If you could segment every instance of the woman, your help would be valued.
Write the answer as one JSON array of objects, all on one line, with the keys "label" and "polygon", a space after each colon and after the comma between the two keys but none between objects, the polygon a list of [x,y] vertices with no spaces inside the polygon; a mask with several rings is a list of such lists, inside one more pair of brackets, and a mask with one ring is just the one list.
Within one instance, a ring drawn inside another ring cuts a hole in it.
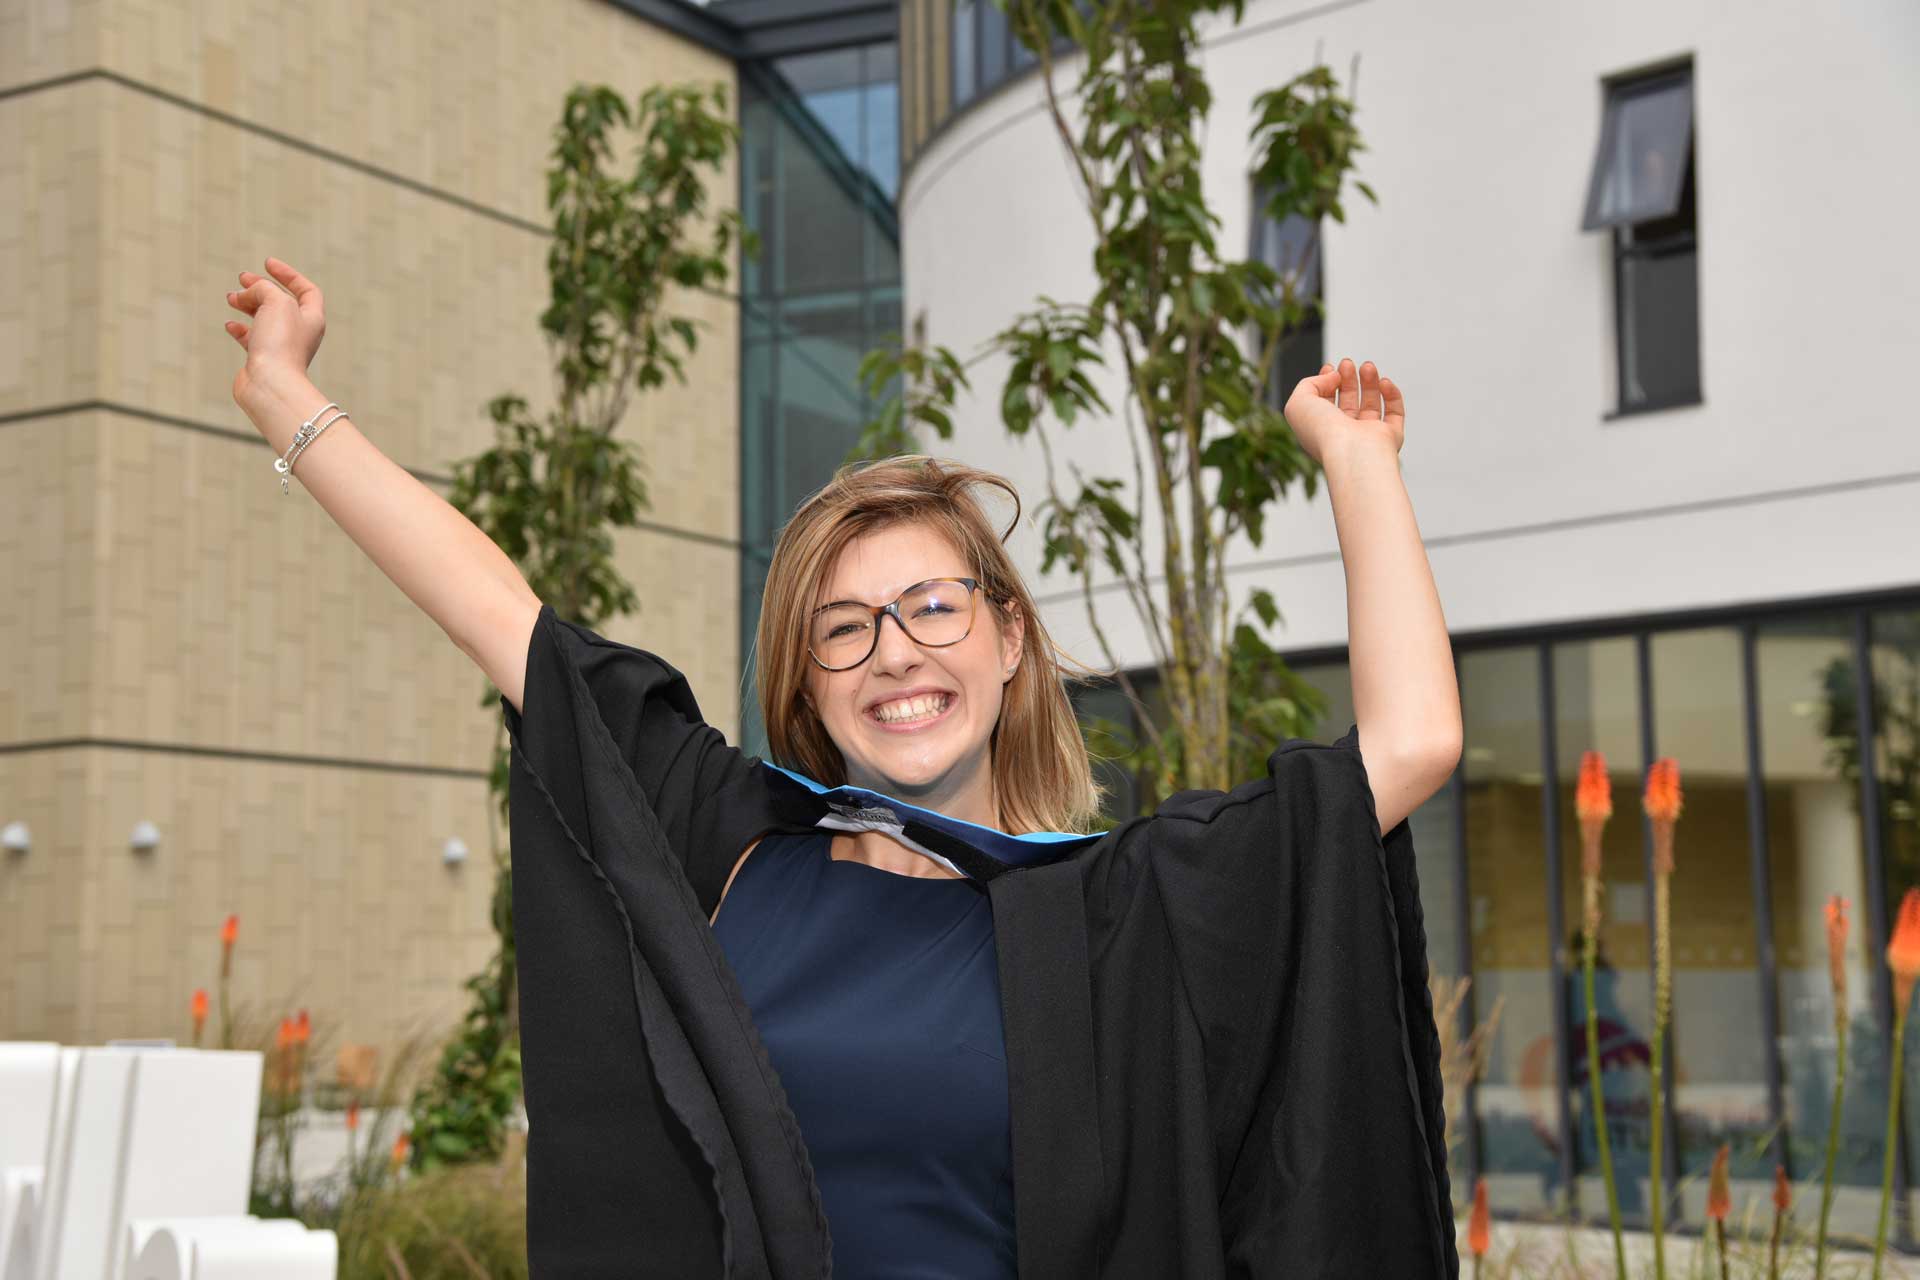
[{"label": "woman", "polygon": [[[1055,652],[1024,584],[973,495],[998,477],[920,457],[844,472],[794,514],[775,549],[758,635],[759,693],[775,765],[742,755],[703,721],[685,679],[663,660],[555,617],[486,537],[343,422],[296,457],[301,483],[499,687],[515,750],[510,811],[529,1144],[529,1252],[536,1274],[704,1276],[1423,1276],[1456,1274],[1425,950],[1406,814],[1443,781],[1459,751],[1452,689],[1424,694],[1455,725],[1426,752],[1388,742],[1368,768],[1354,728],[1333,746],[1290,738],[1269,757],[1267,775],[1225,792],[1187,791],[1107,833],[1087,832],[1097,799]],[[278,453],[326,402],[305,375],[325,327],[319,289],[271,258],[228,299],[254,321],[227,325],[248,356],[233,394]],[[1299,384],[1287,412],[1309,450],[1330,462],[1330,432],[1401,430],[1398,389],[1346,361]],[[1369,454],[1377,526],[1411,514],[1386,502],[1398,465]],[[1358,537],[1338,507],[1344,553]]]}]

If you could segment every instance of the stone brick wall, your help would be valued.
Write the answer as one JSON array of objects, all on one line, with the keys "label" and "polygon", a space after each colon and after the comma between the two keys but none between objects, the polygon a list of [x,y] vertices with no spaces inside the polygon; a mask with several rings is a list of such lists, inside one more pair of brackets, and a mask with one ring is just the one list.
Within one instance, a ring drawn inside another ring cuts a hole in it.
[{"label": "stone brick wall", "polygon": [[[498,5],[333,3],[7,0],[0,7],[0,502],[0,818],[29,824],[32,850],[0,857],[0,1036],[86,1043],[119,1036],[189,1035],[188,995],[217,976],[219,921],[241,914],[234,996],[265,1020],[308,1006],[320,1044],[442,1030],[465,1006],[460,984],[490,953],[486,769],[500,719],[480,671],[375,568],[298,485],[282,498],[267,447],[230,397],[242,353],[223,330],[226,291],[271,253],[298,265],[326,290],[329,330],[311,375],[368,438],[444,496],[454,460],[487,447],[486,399],[512,389],[543,411],[554,383],[536,319],[547,298],[544,172],[562,97],[575,81],[610,83],[628,98],[662,80],[735,83],[729,61],[599,0]],[[737,304],[726,296],[682,295],[681,307],[708,325],[686,385],[645,397],[626,425],[651,465],[651,524],[618,547],[644,610],[607,633],[660,651],[687,672],[710,719],[731,736],[737,702]],[[141,819],[158,825],[159,848],[136,854],[129,835]],[[465,866],[443,866],[440,845],[456,835],[470,848]],[[738,199],[731,167],[715,199]]]}]

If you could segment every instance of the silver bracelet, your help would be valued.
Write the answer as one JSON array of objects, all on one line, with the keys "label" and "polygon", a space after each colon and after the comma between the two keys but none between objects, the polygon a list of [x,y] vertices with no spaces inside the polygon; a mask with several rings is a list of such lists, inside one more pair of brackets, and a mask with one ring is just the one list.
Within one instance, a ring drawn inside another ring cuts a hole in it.
[{"label": "silver bracelet", "polygon": [[[287,454],[274,460],[273,469],[280,477],[283,496],[289,492],[289,479],[294,463],[307,445],[336,420],[349,415],[336,404],[330,401],[298,428],[290,444]],[[314,422],[329,409],[341,410],[316,426]]]}]

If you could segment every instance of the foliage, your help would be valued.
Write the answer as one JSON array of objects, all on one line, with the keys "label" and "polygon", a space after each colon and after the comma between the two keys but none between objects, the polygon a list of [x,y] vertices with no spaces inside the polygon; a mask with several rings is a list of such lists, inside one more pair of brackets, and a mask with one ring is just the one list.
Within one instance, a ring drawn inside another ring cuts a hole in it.
[{"label": "foliage", "polygon": [[[248,1213],[261,1218],[293,1217],[311,1228],[334,1230],[340,1245],[339,1275],[342,1280],[526,1275],[525,1170],[522,1143],[509,1139],[497,1163],[467,1164],[412,1176],[396,1153],[413,1145],[400,1126],[407,1113],[404,1104],[432,1042],[422,1034],[405,1037],[384,1064],[379,1078],[363,1094],[342,1083],[329,1088],[309,1078],[310,1065],[329,1041],[324,1024],[289,1057],[284,1035],[275,1037],[274,1017],[240,1006],[222,1038],[222,1048],[261,1052],[264,1075]],[[299,1187],[293,1179],[293,1149],[311,1120],[310,1101],[324,1097],[348,1103],[345,1155],[335,1172]]]},{"label": "foliage", "polygon": [[[1263,542],[1266,508],[1297,482],[1312,497],[1320,471],[1263,393],[1282,344],[1320,305],[1300,288],[1314,244],[1285,269],[1223,257],[1201,183],[1201,135],[1212,99],[1197,57],[1197,21],[1222,12],[1241,18],[1239,0],[1128,0],[1086,7],[1060,0],[1004,0],[1017,37],[1036,55],[1050,116],[1072,164],[1094,232],[1094,295],[1083,305],[1043,297],[964,362],[944,347],[882,349],[867,356],[860,373],[875,396],[898,374],[906,382],[864,434],[856,458],[909,450],[916,425],[950,439],[952,405],[972,362],[1003,356],[1009,368],[997,405],[1006,431],[1040,444],[1048,486],[1035,514],[1045,536],[1043,571],[1062,564],[1076,576],[1090,625],[1144,731],[1125,759],[1147,786],[1146,802],[1188,786],[1224,789],[1235,779],[1260,774],[1275,740],[1311,733],[1325,700],[1286,668],[1262,635],[1281,618],[1272,597],[1259,591],[1231,611],[1225,569],[1230,541]],[[1362,143],[1330,70],[1317,66],[1255,99],[1253,180],[1267,194],[1262,212],[1275,219],[1343,220],[1342,191]],[[1097,386],[1111,356],[1120,365],[1131,476],[1100,475],[1055,465],[1051,433],[1113,414]],[[1118,663],[1094,607],[1096,571],[1122,585],[1152,643],[1162,696],[1150,706]],[[1079,126],[1070,123],[1056,79],[1056,40],[1086,55],[1076,90]]]},{"label": "foliage", "polygon": [[[1440,1069],[1443,1090],[1444,1142],[1450,1165],[1460,1138],[1459,1119],[1465,1108],[1468,1086],[1483,1076],[1505,1003],[1505,995],[1497,996],[1485,1019],[1473,1025],[1466,1035],[1459,1034],[1469,1007],[1467,997],[1473,981],[1470,977],[1453,978],[1435,974],[1429,981],[1435,1023],[1440,1043]],[[1456,1185],[1456,1193],[1465,1189]]]},{"label": "foliage", "polygon": [[[648,500],[641,461],[631,444],[614,435],[634,393],[685,380],[685,359],[697,350],[700,322],[670,307],[672,290],[711,290],[727,282],[735,239],[750,253],[757,245],[733,208],[711,208],[707,189],[739,143],[724,85],[649,87],[632,110],[612,88],[577,86],[567,95],[546,185],[555,226],[548,256],[551,301],[540,317],[556,376],[555,406],[538,416],[520,395],[503,392],[486,405],[497,443],[457,466],[450,501],[514,561],[534,595],[569,620],[591,627],[639,608],[638,595],[613,564],[613,529],[636,527]],[[495,1159],[503,1152],[520,1090],[511,881],[499,824],[506,814],[510,758],[503,725],[497,730],[489,781],[489,825],[495,881],[491,913],[500,948],[468,983],[470,1007],[413,1107],[413,1162],[424,1171],[445,1163]],[[633,172],[624,178],[610,172],[614,128],[630,128],[639,136]],[[489,685],[479,705],[492,710],[499,696]]]},{"label": "foliage", "polygon": [[368,1188],[353,1200],[336,1228],[340,1246],[338,1277],[346,1280],[469,1280],[528,1276],[525,1205],[526,1187],[525,1162],[516,1142],[510,1143],[501,1162],[466,1164]]}]

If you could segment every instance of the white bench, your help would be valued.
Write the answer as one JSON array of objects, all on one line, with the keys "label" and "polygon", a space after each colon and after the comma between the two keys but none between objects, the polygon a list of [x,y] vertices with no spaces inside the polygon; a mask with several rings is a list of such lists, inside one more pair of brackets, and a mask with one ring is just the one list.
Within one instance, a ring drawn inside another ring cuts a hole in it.
[{"label": "white bench", "polygon": [[156,1220],[139,1218],[128,1225],[128,1260],[123,1280],[253,1280],[266,1275],[278,1280],[335,1280],[338,1263],[337,1239],[331,1231],[306,1229],[300,1222],[285,1219],[267,1220],[243,1217]]},{"label": "white bench", "polygon": [[[19,1190],[3,1280],[131,1280],[137,1266],[156,1268],[136,1274],[194,1279],[222,1275],[269,1274],[301,1280],[332,1280],[338,1258],[332,1232],[311,1232],[298,1222],[247,1217],[263,1059],[259,1052],[143,1046],[58,1047],[50,1086],[30,1083],[26,1067],[19,1074],[21,1097],[47,1097],[47,1106],[23,1118],[40,1131],[41,1169],[10,1180]],[[0,1056],[0,1060],[37,1063],[44,1076],[45,1046],[35,1045]]]},{"label": "white bench", "polygon": [[61,1046],[52,1042],[0,1042],[0,1155],[0,1275],[12,1276],[15,1269],[8,1264],[17,1251],[26,1257],[31,1251],[60,1077]]}]

